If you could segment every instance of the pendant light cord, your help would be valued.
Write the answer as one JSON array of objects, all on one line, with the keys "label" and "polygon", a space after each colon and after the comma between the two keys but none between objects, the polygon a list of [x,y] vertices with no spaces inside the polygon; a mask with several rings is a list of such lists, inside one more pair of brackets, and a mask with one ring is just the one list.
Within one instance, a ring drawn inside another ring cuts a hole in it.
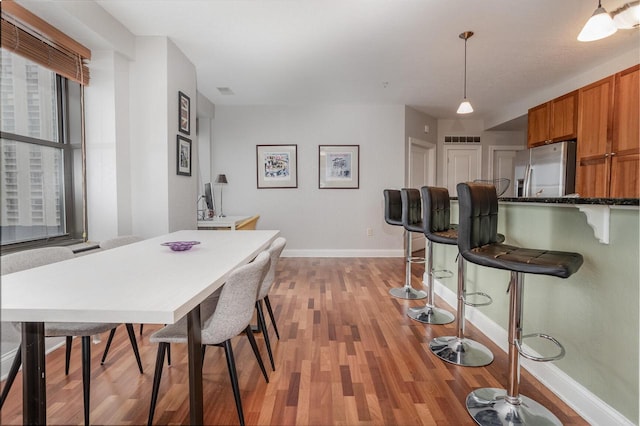
[{"label": "pendant light cord", "polygon": [[467,42],[468,38],[465,38],[465,42],[464,61],[464,99],[466,100],[467,77]]}]

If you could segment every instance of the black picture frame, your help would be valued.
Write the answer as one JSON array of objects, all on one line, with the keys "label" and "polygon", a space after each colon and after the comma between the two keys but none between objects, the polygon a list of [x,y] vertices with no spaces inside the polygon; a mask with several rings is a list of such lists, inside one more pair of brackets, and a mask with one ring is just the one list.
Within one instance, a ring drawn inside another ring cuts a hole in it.
[{"label": "black picture frame", "polygon": [[359,145],[319,145],[318,184],[319,189],[359,189],[360,161]]},{"label": "black picture frame", "polygon": [[190,98],[183,92],[179,91],[179,106],[178,111],[179,127],[179,131],[187,135],[190,135]]},{"label": "black picture frame", "polygon": [[189,139],[181,135],[177,135],[177,149],[176,158],[177,174],[185,176],[191,176],[192,152],[192,141]]}]

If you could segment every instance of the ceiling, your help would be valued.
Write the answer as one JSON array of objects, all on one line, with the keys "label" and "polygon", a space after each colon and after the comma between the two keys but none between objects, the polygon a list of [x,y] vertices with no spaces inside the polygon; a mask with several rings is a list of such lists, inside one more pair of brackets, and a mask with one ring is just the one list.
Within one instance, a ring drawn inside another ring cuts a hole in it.
[{"label": "ceiling", "polygon": [[[639,30],[622,30],[607,39],[589,43],[577,42],[576,36],[597,5],[596,0],[538,0],[514,2],[510,0],[308,0],[272,1],[190,0],[97,0],[98,4],[136,36],[168,36],[196,66],[199,91],[217,105],[359,103],[410,105],[437,118],[453,118],[463,95],[464,43],[457,35],[470,29],[476,33],[468,42],[468,74],[467,93],[476,111],[468,117],[479,118],[491,116],[530,95],[635,49],[640,53]],[[626,0],[603,0],[602,5],[611,13]],[[234,94],[221,94],[218,88],[230,88]],[[75,4],[68,0],[54,0],[59,3]]]}]

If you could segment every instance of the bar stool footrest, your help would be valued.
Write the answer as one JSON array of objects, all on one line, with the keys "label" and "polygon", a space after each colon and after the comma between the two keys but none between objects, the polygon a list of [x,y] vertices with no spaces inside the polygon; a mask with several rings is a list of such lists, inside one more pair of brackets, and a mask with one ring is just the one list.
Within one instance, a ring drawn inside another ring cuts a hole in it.
[{"label": "bar stool footrest", "polygon": [[[537,362],[546,362],[553,361],[561,359],[565,356],[565,349],[559,341],[553,337],[549,335],[541,333],[534,333],[525,335],[519,340],[515,340],[515,345],[520,355],[527,359]],[[551,341],[553,343],[560,349],[560,352],[556,355],[548,357],[541,357],[532,355],[523,350],[522,343],[523,339],[536,337]]]},{"label": "bar stool footrest", "polygon": [[426,261],[424,257],[409,256],[407,259],[408,262],[414,264],[424,264]]},{"label": "bar stool footrest", "polygon": [[[476,423],[483,426],[506,425],[562,425],[562,423],[552,412],[531,398],[519,394],[516,398],[508,398],[504,389],[490,388],[481,388],[473,391],[466,397],[466,404],[467,410]],[[515,399],[516,402],[511,402]]]},{"label": "bar stool footrest", "polygon": [[[485,293],[481,292],[473,292],[471,293],[466,293],[465,296],[464,301],[465,305],[473,307],[476,307],[487,306],[493,303],[493,300],[491,296]],[[475,303],[466,301],[468,296],[477,296],[482,297],[488,299],[488,301],[484,302]]]}]

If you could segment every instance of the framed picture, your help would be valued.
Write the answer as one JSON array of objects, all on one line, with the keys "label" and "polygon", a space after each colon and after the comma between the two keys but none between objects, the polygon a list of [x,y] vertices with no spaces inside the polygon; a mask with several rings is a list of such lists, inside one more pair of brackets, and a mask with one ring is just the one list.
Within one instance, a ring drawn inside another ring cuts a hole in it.
[{"label": "framed picture", "polygon": [[179,92],[179,132],[189,135],[190,133],[190,99],[187,95],[180,91]]},{"label": "framed picture", "polygon": [[191,159],[192,161],[191,151],[192,141],[180,135],[177,135],[177,175],[191,176]]},{"label": "framed picture", "polygon": [[257,169],[257,188],[297,188],[297,144],[290,145],[256,145]]},{"label": "framed picture", "polygon": [[359,189],[359,145],[319,145],[319,189]]}]

